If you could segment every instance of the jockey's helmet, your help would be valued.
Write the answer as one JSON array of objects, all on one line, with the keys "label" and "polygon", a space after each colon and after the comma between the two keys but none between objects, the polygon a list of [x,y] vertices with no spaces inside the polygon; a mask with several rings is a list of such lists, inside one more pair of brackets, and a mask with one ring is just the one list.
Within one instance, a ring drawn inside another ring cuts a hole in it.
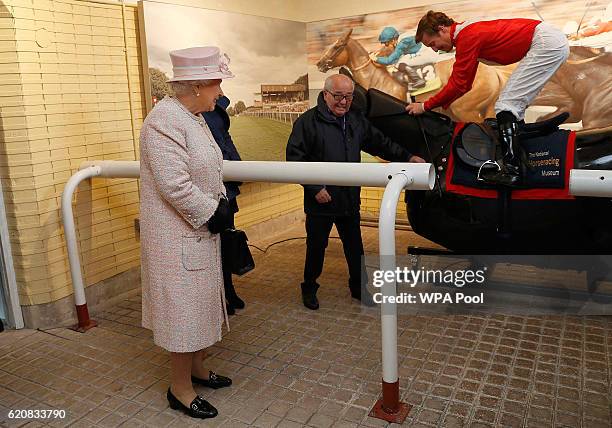
[{"label": "jockey's helmet", "polygon": [[379,42],[384,43],[388,42],[399,37],[399,32],[393,27],[385,27],[381,32],[379,36]]}]

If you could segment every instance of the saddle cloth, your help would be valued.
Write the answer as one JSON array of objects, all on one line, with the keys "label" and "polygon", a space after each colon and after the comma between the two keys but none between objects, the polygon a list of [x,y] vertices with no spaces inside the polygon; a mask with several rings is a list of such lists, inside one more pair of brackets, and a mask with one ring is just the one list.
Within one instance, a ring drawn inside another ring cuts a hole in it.
[{"label": "saddle cloth", "polygon": [[[513,190],[512,195],[513,199],[572,199],[568,192],[569,172],[574,167],[575,132],[558,129],[549,133],[545,132],[518,133],[522,153],[518,154],[526,166],[521,189]],[[446,175],[446,190],[453,193],[485,198],[498,198],[497,186],[478,180],[479,168],[498,168],[493,163],[482,164],[489,160],[500,160],[503,154],[501,146],[497,140],[497,131],[486,125],[457,123],[453,136]]]}]

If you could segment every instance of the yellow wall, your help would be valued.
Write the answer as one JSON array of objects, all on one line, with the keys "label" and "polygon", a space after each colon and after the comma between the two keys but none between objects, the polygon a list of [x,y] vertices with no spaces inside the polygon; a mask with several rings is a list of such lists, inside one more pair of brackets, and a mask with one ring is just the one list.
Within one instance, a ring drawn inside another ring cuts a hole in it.
[{"label": "yellow wall", "polygon": [[[383,188],[364,187],[361,191],[361,212],[362,218],[373,217],[378,218],[380,211],[380,207],[384,191]],[[404,196],[402,192],[397,207],[397,213],[396,218],[400,221],[407,221],[407,216],[406,205],[404,202]]]},{"label": "yellow wall", "polygon": [[[72,293],[60,215],[60,198],[65,183],[83,161],[95,159],[135,159],[136,142],[144,111],[135,8],[68,0],[5,0],[0,17],[4,60],[1,65],[0,113],[3,143],[0,149],[0,165],[5,194],[6,207],[21,305],[38,304],[57,300]],[[111,180],[95,179],[91,190],[86,182],[77,194],[76,217],[86,284],[95,283],[139,264],[139,246],[135,239],[133,223],[138,214],[138,189],[136,180]],[[131,88],[128,92],[128,63]]]},{"label": "yellow wall", "polygon": [[255,225],[264,221],[276,218],[303,208],[303,197],[301,185],[293,185],[266,183],[248,183],[241,186],[241,193],[238,197],[239,211],[236,216],[236,226],[240,228],[244,228]]}]

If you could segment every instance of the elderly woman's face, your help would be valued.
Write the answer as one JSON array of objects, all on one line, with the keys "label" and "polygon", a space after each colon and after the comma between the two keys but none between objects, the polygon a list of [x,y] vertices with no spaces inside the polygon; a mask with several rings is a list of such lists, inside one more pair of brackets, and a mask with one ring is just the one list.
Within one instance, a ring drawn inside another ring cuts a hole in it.
[{"label": "elderly woman's face", "polygon": [[221,79],[210,80],[207,85],[196,85],[196,90],[201,94],[199,95],[202,111],[213,111],[215,107],[217,101],[223,94],[220,86],[222,81]]}]

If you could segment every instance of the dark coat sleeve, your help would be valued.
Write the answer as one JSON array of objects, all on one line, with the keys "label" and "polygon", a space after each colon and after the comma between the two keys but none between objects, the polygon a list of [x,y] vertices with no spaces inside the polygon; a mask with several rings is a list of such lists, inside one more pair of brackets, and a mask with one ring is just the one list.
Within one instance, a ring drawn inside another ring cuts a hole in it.
[{"label": "dark coat sleeve", "polygon": [[[304,115],[296,120],[291,133],[289,137],[286,149],[286,160],[291,161],[308,162],[323,161],[312,154],[316,152],[315,144],[316,138],[312,129],[307,133],[305,126],[306,121]],[[320,185],[302,185],[307,193],[313,197],[326,186]]]},{"label": "dark coat sleeve", "polygon": [[380,157],[388,161],[399,162],[408,162],[412,155],[408,150],[387,137],[379,130],[372,125],[365,117],[362,122],[365,129],[365,135],[362,150],[374,156]]}]

